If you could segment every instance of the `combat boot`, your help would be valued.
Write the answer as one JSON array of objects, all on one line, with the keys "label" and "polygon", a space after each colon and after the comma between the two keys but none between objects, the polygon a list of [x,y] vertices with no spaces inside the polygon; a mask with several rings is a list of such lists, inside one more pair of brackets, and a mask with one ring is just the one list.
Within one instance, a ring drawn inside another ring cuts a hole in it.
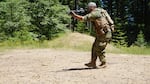
[{"label": "combat boot", "polygon": [[97,67],[95,62],[91,62],[86,64],[85,65],[85,66],[93,68],[97,68]]},{"label": "combat boot", "polygon": [[99,68],[106,68],[107,67],[106,62],[102,62],[99,66],[101,67]]}]

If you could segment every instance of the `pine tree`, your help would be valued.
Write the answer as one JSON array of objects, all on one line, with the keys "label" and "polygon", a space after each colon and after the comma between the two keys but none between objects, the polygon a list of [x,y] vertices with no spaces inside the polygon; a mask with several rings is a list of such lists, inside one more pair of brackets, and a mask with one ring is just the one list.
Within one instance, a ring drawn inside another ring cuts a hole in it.
[{"label": "pine tree", "polygon": [[135,45],[141,47],[145,47],[147,43],[145,42],[144,35],[142,31],[140,31],[137,37],[137,42],[136,40]]},{"label": "pine tree", "polygon": [[116,45],[127,46],[127,42],[126,41],[127,37],[125,31],[122,29],[123,27],[122,28],[123,24],[119,22],[121,22],[121,19],[119,18],[115,18],[115,23],[116,21],[115,28],[115,32],[113,34],[112,42]]}]

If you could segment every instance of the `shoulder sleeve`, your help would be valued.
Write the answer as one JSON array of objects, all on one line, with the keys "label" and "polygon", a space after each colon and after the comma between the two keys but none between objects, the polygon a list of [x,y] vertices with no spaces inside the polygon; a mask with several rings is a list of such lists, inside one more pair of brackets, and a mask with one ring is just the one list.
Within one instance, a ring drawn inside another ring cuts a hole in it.
[{"label": "shoulder sleeve", "polygon": [[96,11],[92,12],[84,16],[83,17],[84,22],[85,21],[89,21],[94,20],[100,17],[101,17],[101,15],[99,11]]}]

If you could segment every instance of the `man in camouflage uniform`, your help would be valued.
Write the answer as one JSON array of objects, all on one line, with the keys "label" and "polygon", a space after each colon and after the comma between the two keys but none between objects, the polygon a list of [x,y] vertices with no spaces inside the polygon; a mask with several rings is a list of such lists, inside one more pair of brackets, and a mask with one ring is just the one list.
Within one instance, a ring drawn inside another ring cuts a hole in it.
[{"label": "man in camouflage uniform", "polygon": [[105,51],[104,51],[106,47],[112,36],[112,33],[111,33],[114,29],[113,25],[114,23],[107,12],[107,11],[101,8],[97,8],[96,3],[92,2],[91,1],[88,5],[88,9],[90,13],[84,16],[82,16],[75,14],[72,10],[71,14],[73,17],[79,20],[87,21],[91,21],[93,23],[95,31],[96,31],[96,38],[94,44],[93,42],[92,51],[91,61],[89,63],[85,64],[86,66],[94,68],[98,67],[96,65],[96,63],[97,58],[98,56],[101,62],[101,64],[99,66],[103,68],[106,67],[106,61],[104,53],[105,55]]}]

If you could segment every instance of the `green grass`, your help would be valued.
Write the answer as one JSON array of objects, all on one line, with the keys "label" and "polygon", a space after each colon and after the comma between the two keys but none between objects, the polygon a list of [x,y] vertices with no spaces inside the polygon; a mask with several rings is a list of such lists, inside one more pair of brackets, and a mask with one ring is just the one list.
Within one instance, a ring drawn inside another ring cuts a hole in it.
[{"label": "green grass", "polygon": [[69,33],[65,33],[67,34],[63,34],[62,36],[51,41],[49,41],[49,48],[58,49],[72,50],[83,51],[90,51],[91,49],[91,42],[85,39],[86,40],[79,40],[79,38],[83,38],[75,34],[73,35]]},{"label": "green grass", "polygon": [[[50,41],[39,42],[37,41],[28,41],[22,42],[18,41],[14,42],[16,41],[7,41],[0,43],[0,51],[2,51],[14,49],[30,49],[45,48],[60,49],[67,50],[84,51],[91,51],[92,44],[94,40],[94,38],[90,36],[83,34],[77,33],[73,33],[67,32],[69,33],[61,33],[58,38],[56,38]],[[109,53],[124,54],[128,54],[145,55],[150,55],[150,47],[145,48],[137,47],[136,46],[127,48],[128,47],[123,47],[121,46],[117,47],[111,44],[110,43],[107,47],[106,51]]]},{"label": "green grass", "polygon": [[[13,41],[7,40],[9,41],[0,42],[0,51],[2,51],[14,49],[30,49],[43,48],[50,48],[49,43],[50,42],[46,40],[41,42],[42,41],[22,41],[24,42],[17,40],[19,41]],[[61,33],[57,36],[59,37],[65,35],[65,33]]]},{"label": "green grass", "polygon": [[22,42],[18,41],[14,42],[6,41],[1,43],[0,44],[0,51],[6,50],[7,48],[7,50],[10,49],[24,49],[28,48],[26,49],[31,48],[29,49],[38,48],[47,48],[48,44],[48,42],[46,41],[42,42],[34,41],[28,41]]},{"label": "green grass", "polygon": [[150,55],[150,48],[148,46],[147,48],[145,47],[141,48],[143,47],[139,47],[136,46],[132,47],[128,47],[130,48],[124,47],[119,48],[123,51],[123,53],[131,54],[144,55]]}]

